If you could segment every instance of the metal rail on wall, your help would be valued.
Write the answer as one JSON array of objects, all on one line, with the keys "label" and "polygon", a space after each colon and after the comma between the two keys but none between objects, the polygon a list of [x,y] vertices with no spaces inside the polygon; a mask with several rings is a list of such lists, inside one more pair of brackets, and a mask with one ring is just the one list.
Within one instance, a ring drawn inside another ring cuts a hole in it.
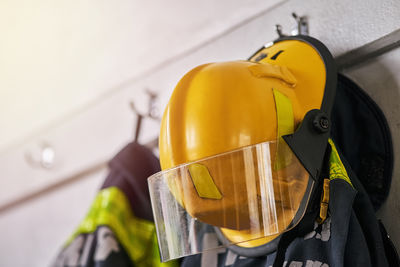
[{"label": "metal rail on wall", "polygon": [[391,33],[380,38],[348,52],[335,58],[337,65],[339,70],[343,70],[365,62],[371,59],[381,55],[390,51],[400,46],[400,28]]},{"label": "metal rail on wall", "polygon": [[[339,71],[350,68],[357,65],[388,52],[400,46],[400,29],[398,29],[378,39],[336,57],[335,60]],[[291,30],[291,35],[308,35],[309,29],[309,24],[307,16],[299,16],[293,11],[292,16],[296,22],[296,26]],[[281,25],[277,24],[276,27],[276,31],[279,37],[283,37],[287,35],[283,33]]]}]

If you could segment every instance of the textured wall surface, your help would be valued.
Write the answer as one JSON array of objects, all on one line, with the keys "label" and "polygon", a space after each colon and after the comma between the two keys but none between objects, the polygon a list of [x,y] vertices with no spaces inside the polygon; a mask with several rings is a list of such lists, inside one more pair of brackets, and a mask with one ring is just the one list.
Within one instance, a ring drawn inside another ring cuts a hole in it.
[{"label": "textured wall surface", "polygon": [[[13,146],[0,154],[0,206],[65,179],[80,171],[111,158],[122,146],[131,140],[136,117],[129,108],[129,101],[133,100],[140,111],[145,111],[148,98],[142,89],[150,88],[159,94],[157,106],[159,111],[163,110],[175,85],[185,72],[197,65],[209,62],[246,58],[263,44],[276,38],[274,24],[282,24],[284,32],[289,33],[295,24],[290,14],[294,11],[301,15],[307,15],[310,23],[310,34],[325,43],[335,56],[340,55],[400,28],[400,1],[344,0],[333,1],[309,0],[284,1],[267,10],[265,5],[256,6],[255,1],[237,11],[233,8],[219,7],[222,20],[213,20],[206,16],[201,25],[195,24],[191,30],[199,29],[205,35],[193,35],[190,30],[177,29],[178,33],[192,39],[179,49],[170,52],[161,49],[175,36],[163,34],[157,45],[162,51],[149,54],[150,61],[146,61],[147,57],[133,60],[129,43],[124,43],[125,38],[134,33],[129,20],[110,23],[104,6],[94,0],[86,8],[98,10],[99,14],[92,14],[96,19],[93,26],[81,13],[79,24],[74,26],[72,36],[90,39],[91,46],[82,48],[88,55],[75,58],[72,51],[61,52],[60,73],[55,70],[55,76],[49,76],[48,81],[38,81],[36,76],[27,76],[27,82],[38,85],[42,82],[51,87],[55,77],[60,77],[69,83],[64,87],[90,88],[75,96],[76,109],[64,110],[69,116],[51,117],[52,122],[18,145]],[[0,227],[8,230],[0,241],[0,266],[26,266],[29,260],[30,266],[44,266],[51,259],[85,213],[96,190],[104,177],[104,172],[52,192],[0,214]],[[400,184],[398,155],[400,143],[399,99],[400,89],[400,50],[394,51],[356,67],[346,70],[346,74],[355,79],[382,108],[388,118],[394,141],[396,160],[391,194],[386,204],[379,212],[396,244],[400,248],[400,231],[396,224],[400,217],[398,193]],[[56,164],[52,170],[35,169],[28,165],[23,156],[36,147],[41,140],[49,142],[56,150]],[[110,50],[102,50],[102,44],[95,46],[97,40],[85,35],[91,28],[98,29],[102,27],[108,32],[115,34],[115,42],[109,40]],[[64,25],[48,25],[51,21],[32,21],[33,25],[44,28],[47,40],[58,37],[52,33],[70,29]],[[140,138],[141,143],[150,140],[158,135],[158,123],[145,120]],[[36,65],[17,67],[1,72],[13,77],[10,81],[17,82],[25,77],[18,70],[35,70]],[[54,6],[49,15],[63,17],[66,23],[77,23],[72,16],[54,13]],[[171,27],[183,22],[179,15],[172,17]],[[149,71],[139,76],[137,70],[144,66]],[[129,9],[124,10],[125,4],[120,4],[121,14],[129,14]],[[16,117],[11,113],[0,112],[0,116]],[[51,53],[55,53],[52,43],[47,42]],[[96,81],[96,77],[104,77],[104,83]],[[8,50],[1,49],[0,57],[11,57],[1,53]],[[202,15],[192,10],[190,16]],[[3,21],[15,21],[9,18],[2,16]],[[166,55],[161,61],[157,61],[160,55]],[[45,114],[50,111],[38,108]],[[6,101],[16,101],[12,96]],[[23,27],[16,22],[14,27]],[[41,69],[50,67],[38,65]],[[34,51],[42,51],[40,46]],[[26,38],[10,35],[14,38]],[[209,27],[218,29],[213,31]],[[91,69],[90,73],[84,69]],[[75,84],[79,80],[83,83]]]},{"label": "textured wall surface", "polygon": [[61,190],[47,194],[32,201],[27,204],[8,211],[4,213],[0,216],[0,226],[2,237],[0,244],[0,265],[5,267],[8,266],[49,266],[67,239],[74,231],[87,212],[90,204],[101,185],[106,174],[104,169],[87,177],[83,181],[66,186]]}]

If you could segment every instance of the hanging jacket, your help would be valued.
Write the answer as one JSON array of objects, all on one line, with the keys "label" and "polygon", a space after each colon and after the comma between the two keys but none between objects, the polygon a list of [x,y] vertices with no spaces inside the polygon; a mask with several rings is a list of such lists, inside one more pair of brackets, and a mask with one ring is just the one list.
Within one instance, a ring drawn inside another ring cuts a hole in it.
[{"label": "hanging jacket", "polygon": [[[357,178],[339,154],[332,140],[330,140],[331,150],[329,160],[329,202],[328,217],[322,224],[314,223],[314,229],[306,235],[295,238],[286,249],[283,266],[290,267],[336,267],[349,266],[354,267],[363,266],[384,267],[389,266],[387,261],[378,223],[375,217],[373,209],[369,199]],[[189,267],[197,266],[206,267],[239,266],[273,266],[277,252],[257,258],[248,258],[235,254],[227,248],[221,248],[220,250],[212,251],[184,258],[182,266]],[[206,236],[206,242],[219,242],[215,233],[210,233]]]},{"label": "hanging jacket", "polygon": [[136,143],[130,143],[119,152],[109,163],[110,172],[93,202],[87,214],[73,234],[68,240],[52,265],[56,267],[61,266],[99,267],[120,266],[162,266],[171,267],[178,266],[177,262],[160,263],[160,259],[155,227],[153,221],[147,182],[147,177],[160,170],[159,161],[149,149]]},{"label": "hanging jacket", "polygon": [[331,131],[331,135],[337,145],[367,192],[375,211],[379,209],[386,199],[389,193],[390,189],[393,170],[393,145],[390,130],[385,115],[373,99],[366,94],[365,91],[350,79],[339,73],[334,105],[332,111],[331,118],[332,124]]}]

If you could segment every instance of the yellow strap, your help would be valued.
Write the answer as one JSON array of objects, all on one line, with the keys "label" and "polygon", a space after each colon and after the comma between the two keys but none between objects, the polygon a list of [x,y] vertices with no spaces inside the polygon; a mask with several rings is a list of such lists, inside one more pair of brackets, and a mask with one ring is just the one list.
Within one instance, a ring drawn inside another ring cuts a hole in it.
[{"label": "yellow strap", "polygon": [[195,163],[190,165],[189,165],[188,169],[194,185],[199,196],[204,198],[213,199],[221,199],[222,195],[213,180],[206,166],[205,166],[201,164]]},{"label": "yellow strap", "polygon": [[319,216],[317,219],[317,223],[321,224],[326,220],[328,212],[329,199],[330,193],[330,189],[329,185],[330,183],[330,179],[324,179],[323,187],[320,204],[320,209]]},{"label": "yellow strap", "polygon": [[291,157],[292,153],[290,149],[282,138],[282,136],[294,133],[294,120],[293,109],[291,101],[288,97],[279,91],[273,88],[273,92],[275,101],[277,117],[277,133],[278,139],[277,158],[275,164],[275,169],[279,170],[285,167],[290,163],[292,159]]},{"label": "yellow strap", "polygon": [[132,212],[129,202],[123,192],[116,187],[110,187],[100,191],[96,197],[88,213],[75,232],[67,241],[66,246],[70,244],[78,235],[83,234],[93,233],[99,226],[104,225],[109,226],[113,231],[117,238],[129,255],[135,266],[164,266],[173,267],[178,266],[177,261],[172,261],[165,263],[160,263],[160,259],[154,223],[135,217]]},{"label": "yellow strap", "polygon": [[353,187],[346,170],[339,156],[335,145],[331,138],[328,141],[332,149],[330,156],[329,162],[330,164],[330,175],[329,179],[331,180],[336,179],[341,179],[345,181]]}]

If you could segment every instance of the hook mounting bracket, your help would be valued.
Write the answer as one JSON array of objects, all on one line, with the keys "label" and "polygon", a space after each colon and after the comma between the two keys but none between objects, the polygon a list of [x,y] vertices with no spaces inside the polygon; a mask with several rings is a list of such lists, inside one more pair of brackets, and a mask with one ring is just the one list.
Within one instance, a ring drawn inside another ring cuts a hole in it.
[{"label": "hook mounting bracket", "polygon": [[[294,12],[293,11],[292,16],[296,21],[296,25],[292,30],[290,35],[294,36],[295,35],[308,35],[309,33],[309,25],[307,16],[299,16]],[[279,24],[275,24],[275,29],[280,39],[281,38],[287,36],[289,35],[283,33],[282,28],[283,27]]]},{"label": "hook mounting bracket", "polygon": [[131,110],[137,115],[137,119],[136,124],[134,136],[134,141],[137,142],[139,137],[143,118],[149,118],[154,120],[159,121],[160,119],[158,115],[158,109],[156,104],[157,94],[149,89],[147,88],[145,91],[146,93],[149,97],[148,108],[147,113],[142,114],[136,107],[133,100],[129,103]]}]

